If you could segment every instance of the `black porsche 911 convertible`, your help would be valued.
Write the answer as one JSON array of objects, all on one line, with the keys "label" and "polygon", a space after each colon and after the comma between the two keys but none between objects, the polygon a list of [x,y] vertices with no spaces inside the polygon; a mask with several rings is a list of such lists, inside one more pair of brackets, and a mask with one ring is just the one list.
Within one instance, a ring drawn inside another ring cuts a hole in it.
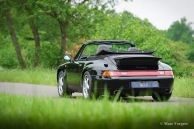
[{"label": "black porsche 911 convertible", "polygon": [[98,41],[91,41],[84,43],[74,58],[69,55],[64,56],[65,63],[59,66],[57,71],[58,91],[59,96],[70,95],[74,92],[82,92],[84,98],[91,98],[95,92],[95,96],[99,96],[103,94],[105,89],[112,95],[114,95],[120,92],[120,96],[125,96],[129,95],[136,96],[147,96],[151,95],[154,100],[167,100],[171,97],[173,86],[174,77],[173,75],[172,68],[168,65],[160,61],[161,58],[154,56],[152,51],[141,51],[136,48],[134,44],[128,41],[112,40],[100,40]]}]

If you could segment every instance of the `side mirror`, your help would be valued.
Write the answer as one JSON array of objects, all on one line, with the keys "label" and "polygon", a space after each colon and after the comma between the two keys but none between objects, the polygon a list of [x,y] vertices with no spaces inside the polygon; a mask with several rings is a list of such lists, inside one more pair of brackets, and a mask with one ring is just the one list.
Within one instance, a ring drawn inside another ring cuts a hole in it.
[{"label": "side mirror", "polygon": [[64,58],[65,61],[70,62],[72,61],[72,57],[69,55],[65,55]]}]

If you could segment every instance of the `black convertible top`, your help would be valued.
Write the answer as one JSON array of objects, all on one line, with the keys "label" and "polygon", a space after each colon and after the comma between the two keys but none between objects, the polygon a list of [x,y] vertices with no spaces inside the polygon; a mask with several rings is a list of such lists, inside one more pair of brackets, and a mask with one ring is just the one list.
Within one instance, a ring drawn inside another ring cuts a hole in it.
[{"label": "black convertible top", "polygon": [[[84,46],[96,44],[98,45],[101,44],[108,44],[106,45],[115,44],[129,44],[132,48],[134,47],[135,49],[135,44],[132,42],[125,40],[92,40],[94,41],[89,41],[84,43],[78,52],[74,59],[78,59],[80,56],[80,55],[84,49],[86,47]],[[146,54],[151,55],[155,52],[153,51],[141,51],[137,49],[136,50],[122,51],[108,51],[104,50],[96,54],[96,56],[105,55],[111,55],[126,54]]]}]

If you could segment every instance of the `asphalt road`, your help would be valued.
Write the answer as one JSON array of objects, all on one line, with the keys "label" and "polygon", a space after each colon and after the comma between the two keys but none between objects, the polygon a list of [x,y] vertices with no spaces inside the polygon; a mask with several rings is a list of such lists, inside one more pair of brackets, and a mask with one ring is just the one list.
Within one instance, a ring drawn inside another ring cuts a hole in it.
[{"label": "asphalt road", "polygon": [[[0,93],[14,94],[18,95],[33,96],[37,96],[54,97],[58,97],[57,88],[56,86],[41,85],[37,85],[24,83],[16,83],[0,82]],[[194,103],[194,98],[175,97],[170,97],[172,98],[167,102],[172,103],[183,103],[187,102],[190,103]],[[153,102],[152,97],[147,96],[145,97],[129,97],[129,99],[133,99],[135,98],[138,102],[138,100],[148,102]],[[83,95],[80,93],[73,93],[73,95],[74,97],[81,96]]]},{"label": "asphalt road", "polygon": [[[57,90],[57,86],[40,85],[31,84],[25,83],[16,83],[4,82],[0,82],[0,93],[4,93],[20,95],[31,96],[40,96],[55,97],[59,97],[58,94]],[[83,94],[79,93],[73,93],[73,96],[80,96]]]}]

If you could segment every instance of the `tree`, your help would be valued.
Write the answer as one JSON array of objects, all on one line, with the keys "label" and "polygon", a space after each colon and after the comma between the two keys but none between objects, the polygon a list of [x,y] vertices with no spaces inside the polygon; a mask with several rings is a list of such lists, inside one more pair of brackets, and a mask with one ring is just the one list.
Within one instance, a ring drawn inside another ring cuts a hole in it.
[{"label": "tree", "polygon": [[167,37],[175,41],[180,41],[188,43],[192,43],[193,41],[193,37],[192,37],[194,33],[194,32],[191,26],[192,23],[190,22],[188,23],[186,18],[182,18],[180,21],[176,21],[171,25],[167,31]]},{"label": "tree", "polygon": [[67,31],[70,23],[76,21],[77,24],[79,24],[79,21],[85,18],[87,18],[81,13],[86,10],[89,12],[93,9],[97,9],[104,10],[113,6],[119,0],[111,0],[113,1],[107,0],[74,0],[76,1],[70,0],[60,0],[56,1],[50,0],[38,0],[37,3],[41,9],[43,13],[44,13],[56,19],[59,25],[61,34],[61,48],[60,52],[62,56],[66,50],[68,36],[68,32]]},{"label": "tree", "polygon": [[38,18],[38,13],[35,1],[33,0],[23,0],[22,4],[21,2],[18,3],[19,7],[23,8],[23,13],[27,13],[25,14],[29,17],[28,20],[29,24],[34,38],[35,47],[34,60],[34,67],[37,67],[40,63],[40,38],[38,30],[38,27],[36,22]]},{"label": "tree", "polygon": [[13,45],[15,49],[18,60],[21,67],[22,68],[26,68],[26,64],[22,56],[20,45],[17,38],[15,30],[12,16],[11,7],[14,3],[11,2],[13,1],[1,0],[0,3],[0,5],[1,11],[0,11],[2,16],[5,17],[5,21],[9,32],[12,40]]}]

